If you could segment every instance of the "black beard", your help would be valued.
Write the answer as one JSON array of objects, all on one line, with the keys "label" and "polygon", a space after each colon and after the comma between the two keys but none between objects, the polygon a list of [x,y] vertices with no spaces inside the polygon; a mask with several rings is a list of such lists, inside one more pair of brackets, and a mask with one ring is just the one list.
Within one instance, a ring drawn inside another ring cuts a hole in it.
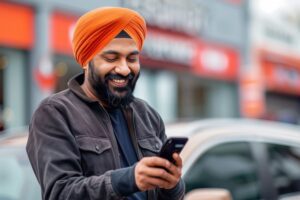
[{"label": "black beard", "polygon": [[[105,75],[104,80],[100,77],[102,76],[96,74],[94,65],[92,61],[90,61],[89,64],[90,72],[88,78],[88,80],[94,91],[94,92],[101,101],[105,101],[111,109],[112,108],[120,108],[118,107],[126,106],[133,101],[134,98],[133,93],[136,83],[139,77],[140,73],[139,72],[136,76],[134,73],[130,73],[129,75],[125,77],[121,75],[115,74],[110,74]],[[119,87],[112,89],[118,92],[127,92],[125,96],[121,97],[120,97],[116,95],[110,90],[108,85],[108,81],[114,79],[128,79],[128,83],[126,87],[119,88]]]}]

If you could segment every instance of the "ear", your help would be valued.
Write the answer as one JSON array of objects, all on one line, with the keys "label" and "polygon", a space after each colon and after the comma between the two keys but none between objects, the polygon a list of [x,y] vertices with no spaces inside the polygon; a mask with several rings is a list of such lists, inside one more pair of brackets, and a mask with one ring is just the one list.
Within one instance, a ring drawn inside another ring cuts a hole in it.
[{"label": "ear", "polygon": [[88,67],[89,63],[85,64],[87,65],[82,66],[83,70],[85,71]]}]

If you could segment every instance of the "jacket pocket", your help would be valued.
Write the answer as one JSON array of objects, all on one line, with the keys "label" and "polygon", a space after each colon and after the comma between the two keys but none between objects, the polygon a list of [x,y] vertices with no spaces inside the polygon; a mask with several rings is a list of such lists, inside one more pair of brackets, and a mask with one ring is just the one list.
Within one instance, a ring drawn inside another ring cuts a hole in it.
[{"label": "jacket pocket", "polygon": [[149,137],[151,138],[146,138],[138,140],[138,143],[142,151],[143,156],[154,156],[158,154],[161,148],[162,144],[162,143],[159,138],[155,137]]},{"label": "jacket pocket", "polygon": [[113,169],[114,165],[114,161],[112,151],[112,147],[110,142],[109,139],[105,138],[98,138],[85,136],[83,137],[78,137],[76,138],[81,154],[81,161],[84,175],[100,175],[109,170]]},{"label": "jacket pocket", "polygon": [[111,147],[111,145],[109,139],[100,138],[86,137],[79,137],[81,138],[77,138],[78,144],[80,149],[84,151],[88,151],[93,152],[97,154],[100,154],[106,150],[110,149]]}]

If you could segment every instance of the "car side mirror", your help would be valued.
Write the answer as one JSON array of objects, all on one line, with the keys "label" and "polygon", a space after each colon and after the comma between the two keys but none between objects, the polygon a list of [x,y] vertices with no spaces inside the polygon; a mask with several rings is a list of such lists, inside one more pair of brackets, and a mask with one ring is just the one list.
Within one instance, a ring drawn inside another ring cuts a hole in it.
[{"label": "car side mirror", "polygon": [[184,200],[222,200],[232,200],[232,197],[229,191],[225,189],[217,188],[206,188],[204,189],[196,189],[191,191],[186,194]]}]

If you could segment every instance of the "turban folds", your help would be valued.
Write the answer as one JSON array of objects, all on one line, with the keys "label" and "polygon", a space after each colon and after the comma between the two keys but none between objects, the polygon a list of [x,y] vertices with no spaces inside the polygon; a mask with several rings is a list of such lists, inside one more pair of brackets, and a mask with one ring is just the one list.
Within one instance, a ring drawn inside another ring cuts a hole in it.
[{"label": "turban folds", "polygon": [[134,40],[137,45],[138,49],[141,50],[143,45],[144,40],[146,35],[146,25],[145,21],[141,15],[134,11],[126,8],[116,7],[103,7],[91,11],[85,14],[79,18],[75,26],[75,28],[72,43],[73,51],[75,58],[80,65],[83,66],[85,65],[114,38],[123,30]]}]

